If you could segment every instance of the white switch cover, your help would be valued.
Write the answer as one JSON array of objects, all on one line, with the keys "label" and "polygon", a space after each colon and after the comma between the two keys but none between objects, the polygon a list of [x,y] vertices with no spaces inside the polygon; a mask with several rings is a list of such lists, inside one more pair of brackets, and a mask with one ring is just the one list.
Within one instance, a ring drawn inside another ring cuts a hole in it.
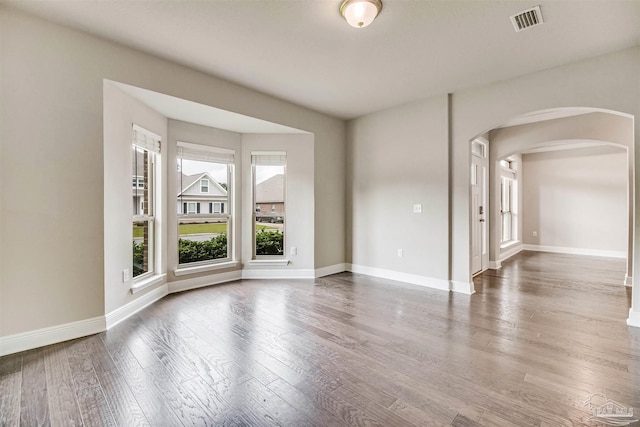
[{"label": "white switch cover", "polygon": [[532,233],[533,237],[537,237],[538,234],[537,231],[533,231]]},{"label": "white switch cover", "polygon": [[403,257],[403,249],[397,249],[397,256],[399,257]]},{"label": "white switch cover", "polygon": [[413,207],[413,213],[422,213],[422,204],[414,204]]},{"label": "white switch cover", "polygon": [[291,255],[297,255],[297,247],[291,247],[290,252]]},{"label": "white switch cover", "polygon": [[123,283],[129,281],[130,279],[130,273],[129,269],[124,269],[122,272],[122,279]]}]

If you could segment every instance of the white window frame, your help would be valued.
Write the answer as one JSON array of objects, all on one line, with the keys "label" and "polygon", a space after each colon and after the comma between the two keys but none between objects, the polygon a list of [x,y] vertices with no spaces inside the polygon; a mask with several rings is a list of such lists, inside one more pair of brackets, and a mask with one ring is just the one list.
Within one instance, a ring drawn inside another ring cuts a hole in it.
[{"label": "white window frame", "polygon": [[[133,179],[136,179],[137,188],[146,189],[140,202],[140,214],[134,214],[132,218],[132,224],[137,223],[146,223],[147,233],[146,239],[147,259],[145,265],[147,271],[134,277],[132,282],[134,288],[136,283],[147,280],[152,276],[157,275],[157,262],[159,250],[157,246],[157,223],[158,219],[157,215],[158,175],[157,165],[159,164],[161,138],[157,135],[142,128],[133,124],[132,154],[147,156],[147,180],[145,188],[145,181],[144,170],[141,176],[138,171],[134,172]],[[137,161],[132,158],[132,163],[137,169]],[[134,273],[132,254],[132,277]],[[142,180],[142,187],[139,186]]]},{"label": "white window frame", "polygon": [[203,193],[209,193],[209,183],[210,185],[209,179],[205,178],[202,178],[200,181],[200,192]]}]

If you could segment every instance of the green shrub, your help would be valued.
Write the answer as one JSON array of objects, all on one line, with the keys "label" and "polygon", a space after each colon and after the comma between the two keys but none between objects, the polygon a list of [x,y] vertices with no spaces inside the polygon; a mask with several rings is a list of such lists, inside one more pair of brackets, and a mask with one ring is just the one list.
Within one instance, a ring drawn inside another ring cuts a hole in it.
[{"label": "green shrub", "polygon": [[133,278],[145,272],[144,267],[144,243],[137,243],[133,240]]},{"label": "green shrub", "polygon": [[284,233],[277,231],[271,231],[259,230],[256,234],[256,255],[283,255],[283,249]]},{"label": "green shrub", "polygon": [[224,258],[227,257],[227,235],[224,233],[216,236],[206,241],[195,241],[184,239],[179,239],[179,262],[180,264]]}]

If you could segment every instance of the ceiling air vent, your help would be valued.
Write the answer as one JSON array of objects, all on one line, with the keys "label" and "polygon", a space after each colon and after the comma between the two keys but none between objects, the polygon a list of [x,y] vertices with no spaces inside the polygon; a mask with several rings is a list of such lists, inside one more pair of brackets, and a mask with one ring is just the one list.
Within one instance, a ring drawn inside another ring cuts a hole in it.
[{"label": "ceiling air vent", "polygon": [[532,8],[510,17],[512,23],[516,32],[519,32],[528,28],[539,25],[543,24],[543,20],[540,8],[540,6],[536,6]]}]

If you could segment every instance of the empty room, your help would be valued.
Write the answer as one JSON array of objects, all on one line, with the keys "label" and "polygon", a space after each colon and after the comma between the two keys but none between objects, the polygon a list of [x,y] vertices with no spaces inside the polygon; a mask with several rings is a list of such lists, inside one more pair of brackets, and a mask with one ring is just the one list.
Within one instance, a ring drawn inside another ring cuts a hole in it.
[{"label": "empty room", "polygon": [[640,409],[640,269],[636,143],[640,138],[640,0],[441,0],[155,0],[0,0],[0,426],[184,426],[199,425],[276,426],[497,426],[634,425]]}]

